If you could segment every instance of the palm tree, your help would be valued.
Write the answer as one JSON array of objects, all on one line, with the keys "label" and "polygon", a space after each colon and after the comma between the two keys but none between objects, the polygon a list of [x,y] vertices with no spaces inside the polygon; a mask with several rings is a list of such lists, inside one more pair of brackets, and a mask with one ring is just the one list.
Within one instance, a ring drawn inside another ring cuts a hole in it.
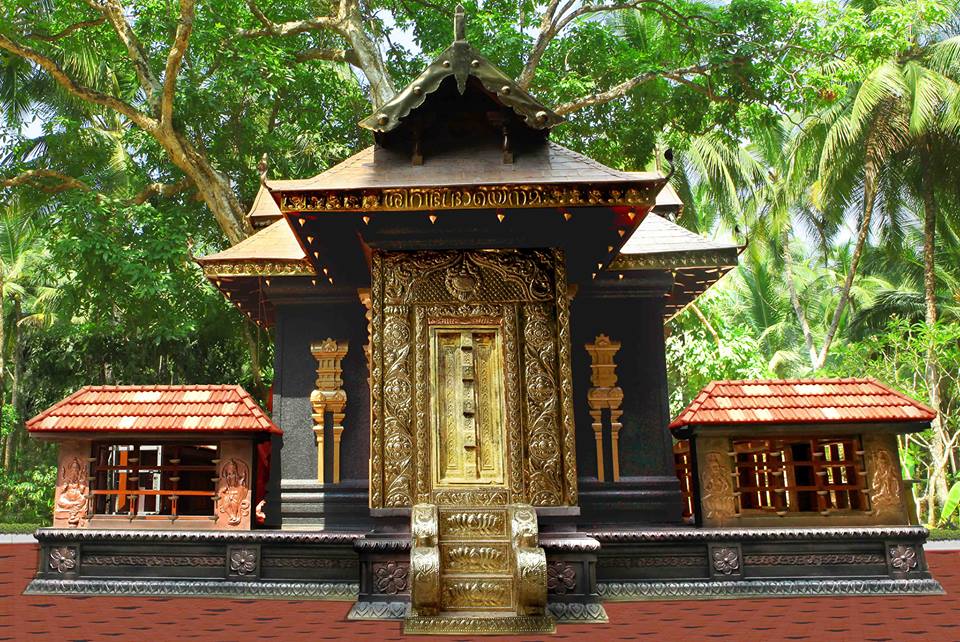
[{"label": "palm tree", "polygon": [[[19,376],[21,369],[20,357],[22,353],[21,332],[21,322],[24,318],[24,304],[35,297],[38,292],[39,274],[44,264],[41,239],[32,220],[15,201],[0,209],[0,414],[6,401],[8,386],[7,369],[12,365],[13,378],[10,390],[12,403],[17,411]],[[13,460],[17,433],[15,428],[5,437],[3,462],[5,470],[10,470]],[[42,296],[49,297],[51,292],[41,289]],[[12,357],[12,363],[8,363],[8,355]]]}]

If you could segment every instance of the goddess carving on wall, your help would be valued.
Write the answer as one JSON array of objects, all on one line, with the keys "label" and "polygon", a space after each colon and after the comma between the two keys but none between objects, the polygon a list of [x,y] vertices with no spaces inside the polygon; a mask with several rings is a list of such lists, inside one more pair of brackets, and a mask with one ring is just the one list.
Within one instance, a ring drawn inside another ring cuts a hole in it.
[{"label": "goddess carving on wall", "polygon": [[61,469],[61,481],[62,487],[56,502],[56,511],[59,517],[65,517],[70,527],[84,527],[87,521],[88,489],[85,470],[81,463],[79,458],[75,457]]},{"label": "goddess carving on wall", "polygon": [[249,491],[249,473],[246,464],[235,459],[228,459],[220,469],[219,482],[220,486],[217,495],[219,513],[227,515],[229,526],[239,526],[243,517],[249,515],[250,508]]},{"label": "goddess carving on wall", "polygon": [[893,458],[888,450],[881,448],[873,450],[870,457],[873,470],[871,485],[871,498],[874,508],[877,512],[900,507],[900,481]]},{"label": "goddess carving on wall", "polygon": [[729,470],[723,460],[723,454],[716,452],[711,452],[706,455],[706,467],[701,476],[702,488],[702,497],[701,501],[705,519],[722,519],[728,517],[732,514],[732,487]]}]

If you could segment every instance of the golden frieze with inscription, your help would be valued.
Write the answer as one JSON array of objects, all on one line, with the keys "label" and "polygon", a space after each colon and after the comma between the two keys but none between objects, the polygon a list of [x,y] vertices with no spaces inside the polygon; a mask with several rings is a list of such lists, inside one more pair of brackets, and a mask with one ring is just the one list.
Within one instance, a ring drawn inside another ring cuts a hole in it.
[{"label": "golden frieze with inscription", "polygon": [[554,185],[510,185],[384,188],[379,190],[318,190],[282,193],[279,209],[284,212],[356,211],[370,212],[387,211],[429,211],[449,209],[528,208],[608,206],[651,207],[662,184],[658,182],[638,187],[626,184],[558,186]]}]

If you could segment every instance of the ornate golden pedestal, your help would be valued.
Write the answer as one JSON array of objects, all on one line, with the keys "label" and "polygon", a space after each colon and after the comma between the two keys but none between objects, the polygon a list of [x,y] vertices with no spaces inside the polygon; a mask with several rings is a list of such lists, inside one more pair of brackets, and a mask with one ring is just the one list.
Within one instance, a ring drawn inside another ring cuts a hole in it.
[{"label": "ornate golden pedestal", "polygon": [[440,508],[432,504],[419,504],[413,508],[411,524],[413,543],[411,551],[411,612],[404,625],[404,633],[461,634],[546,633],[555,631],[554,619],[545,613],[547,594],[546,559],[544,550],[538,546],[537,516],[532,506],[474,507]]}]

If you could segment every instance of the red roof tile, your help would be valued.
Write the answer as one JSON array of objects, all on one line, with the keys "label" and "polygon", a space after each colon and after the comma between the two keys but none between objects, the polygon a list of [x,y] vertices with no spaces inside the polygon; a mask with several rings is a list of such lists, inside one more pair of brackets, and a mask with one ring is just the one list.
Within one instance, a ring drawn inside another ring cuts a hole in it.
[{"label": "red roof tile", "polygon": [[714,382],[705,387],[694,400],[670,425],[671,431],[689,425],[773,424],[876,422],[907,422],[932,421],[937,415],[931,408],[873,379],[808,379],[786,380],[722,381]]},{"label": "red roof tile", "polygon": [[238,385],[216,384],[212,385],[144,386],[86,386],[28,421],[27,428],[31,433],[74,432],[78,431],[209,432],[226,431],[282,433],[255,401],[248,392]]}]

